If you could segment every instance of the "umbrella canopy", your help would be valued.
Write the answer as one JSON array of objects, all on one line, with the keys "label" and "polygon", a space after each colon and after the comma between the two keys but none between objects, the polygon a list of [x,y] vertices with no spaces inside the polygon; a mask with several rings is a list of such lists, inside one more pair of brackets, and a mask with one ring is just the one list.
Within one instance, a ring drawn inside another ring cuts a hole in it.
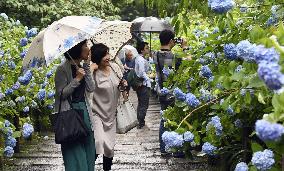
[{"label": "umbrella canopy", "polygon": [[109,51],[112,60],[116,57],[119,51],[132,37],[131,31],[132,23],[133,22],[119,21],[104,21],[99,28],[99,31],[92,36],[91,39],[93,41],[97,43],[103,43],[110,48],[110,51]]},{"label": "umbrella canopy", "polygon": [[103,20],[95,17],[85,16],[68,16],[54,22],[49,26],[43,30],[36,36],[31,45],[23,61],[23,68],[33,67],[38,66],[42,64],[50,64],[54,59],[70,49],[83,40],[88,39],[92,36],[99,31],[99,27]]},{"label": "umbrella canopy", "polygon": [[133,23],[133,32],[160,32],[165,29],[173,30],[172,25],[171,27],[170,23],[163,19],[159,19],[155,17],[139,17],[132,21]]}]

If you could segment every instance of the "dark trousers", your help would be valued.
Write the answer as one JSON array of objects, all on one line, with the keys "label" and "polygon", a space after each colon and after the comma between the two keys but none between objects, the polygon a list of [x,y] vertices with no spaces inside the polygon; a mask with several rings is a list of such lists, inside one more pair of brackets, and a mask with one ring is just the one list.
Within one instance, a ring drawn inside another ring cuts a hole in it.
[{"label": "dark trousers", "polygon": [[[113,163],[112,164],[113,158],[114,157],[111,158],[103,156],[103,169],[104,171],[108,171],[111,170],[111,167]],[[97,153],[96,156],[96,160],[98,156],[98,155]]]},{"label": "dark trousers", "polygon": [[[161,117],[159,132],[159,137],[160,147],[160,151],[161,153],[165,153],[166,152],[165,149],[165,144],[162,139],[162,137],[163,133],[167,130],[166,129],[164,126],[165,120],[162,118]],[[170,106],[174,104],[171,102],[163,101],[160,99],[161,110],[166,110],[168,106]]]},{"label": "dark trousers", "polygon": [[150,89],[151,88],[149,88],[145,86],[142,86],[138,88],[136,92],[137,94],[138,101],[137,112],[137,117],[139,124],[140,127],[143,127],[145,124],[145,118],[147,111],[147,110],[149,106]]}]

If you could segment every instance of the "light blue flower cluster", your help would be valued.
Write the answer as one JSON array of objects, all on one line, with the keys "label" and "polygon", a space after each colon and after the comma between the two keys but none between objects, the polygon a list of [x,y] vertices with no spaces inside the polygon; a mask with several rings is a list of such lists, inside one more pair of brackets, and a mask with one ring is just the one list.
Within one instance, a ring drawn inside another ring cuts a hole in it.
[{"label": "light blue flower cluster", "polygon": [[192,142],[194,140],[194,136],[190,131],[186,131],[183,135],[185,143],[186,142]]},{"label": "light blue flower cluster", "polygon": [[206,153],[207,155],[211,155],[211,156],[215,154],[215,152],[217,149],[218,148],[214,146],[208,142],[205,142],[202,146],[202,152]]},{"label": "light blue flower cluster", "polygon": [[223,128],[219,117],[217,116],[213,116],[215,117],[212,117],[210,121],[208,123],[206,127],[206,131],[209,131],[213,126],[215,129],[215,133],[217,136],[221,136],[222,134],[222,130]]},{"label": "light blue flower cluster", "polygon": [[13,90],[18,90],[20,87],[20,83],[18,82],[16,82],[12,87]]},{"label": "light blue flower cluster", "polygon": [[241,162],[237,164],[234,171],[248,171],[249,169],[246,163],[242,162]]},{"label": "light blue flower cluster", "polygon": [[54,97],[55,96],[55,92],[54,91],[50,91],[48,94],[48,98],[50,99]]},{"label": "light blue flower cluster", "polygon": [[230,60],[236,60],[238,58],[237,55],[236,45],[232,43],[228,44],[225,44],[224,47],[224,53],[226,58]]},{"label": "light blue flower cluster", "polygon": [[202,87],[199,91],[200,95],[199,99],[202,101],[207,102],[213,99],[214,98],[210,93],[209,91],[203,88]]},{"label": "light blue flower cluster", "polygon": [[29,138],[34,131],[34,129],[32,125],[27,123],[24,123],[23,127],[22,134],[25,139]]},{"label": "light blue flower cluster", "polygon": [[20,57],[23,58],[26,56],[27,52],[27,50],[23,50],[20,54]]},{"label": "light blue flower cluster", "polygon": [[170,70],[168,67],[163,67],[162,73],[167,77],[169,76],[171,71]]},{"label": "light blue flower cluster", "polygon": [[16,67],[16,65],[14,61],[13,60],[9,60],[8,63],[8,67],[12,70],[14,70]]},{"label": "light blue flower cluster", "polygon": [[202,66],[200,70],[199,75],[205,77],[209,79],[211,76],[212,78],[212,72],[210,68],[206,65],[204,66]]},{"label": "light blue flower cluster", "polygon": [[33,37],[37,35],[37,28],[33,28],[29,30],[26,30],[26,34],[27,38]]},{"label": "light blue flower cluster", "polygon": [[4,123],[4,127],[10,127],[11,123],[7,120],[5,120]]},{"label": "light blue flower cluster", "polygon": [[40,101],[44,100],[44,99],[46,95],[46,91],[44,89],[40,89],[37,95],[37,96]]},{"label": "light blue flower cluster", "polygon": [[227,113],[230,115],[234,115],[235,113],[231,105],[229,105],[227,109]]},{"label": "light blue flower cluster", "polygon": [[30,81],[32,78],[32,71],[29,70],[25,72],[24,76],[20,76],[18,79],[19,82],[23,85],[28,85]]},{"label": "light blue flower cluster", "polygon": [[237,119],[237,121],[236,119],[234,123],[235,127],[240,128],[243,126],[242,121],[239,119]]},{"label": "light blue flower cluster", "polygon": [[17,97],[15,100],[15,102],[19,102],[20,103],[24,102],[26,98],[24,97],[26,96],[20,96],[22,97]]},{"label": "light blue flower cluster", "polygon": [[55,107],[51,104],[48,104],[47,107],[47,108],[51,110]]},{"label": "light blue flower cluster", "polygon": [[193,108],[195,108],[200,105],[200,101],[197,99],[195,95],[191,93],[187,93],[186,96],[186,100],[185,101],[187,104],[188,105]]},{"label": "light blue flower cluster", "polygon": [[233,0],[208,0],[208,7],[212,9],[211,10],[215,12],[216,13],[225,13],[232,9],[234,7],[235,3]]},{"label": "light blue flower cluster", "polygon": [[3,57],[5,53],[3,50],[0,50],[0,57]]},{"label": "light blue flower cluster", "polygon": [[8,16],[4,13],[1,13],[0,16],[4,18],[4,20],[8,20]]},{"label": "light blue flower cluster", "polygon": [[256,133],[259,138],[264,141],[277,141],[281,139],[281,137],[284,133],[284,128],[281,124],[275,123],[271,123],[267,121],[263,120],[258,120],[255,125],[255,127]]},{"label": "light blue flower cluster", "polygon": [[262,45],[257,45],[254,50],[254,53],[255,61],[259,64],[263,62],[273,63],[277,63],[279,62],[280,54],[273,48],[266,48]]},{"label": "light blue flower cluster", "polygon": [[178,147],[182,147],[183,145],[184,139],[183,141],[183,136],[173,131],[169,132],[170,131],[165,131],[162,135],[162,139],[165,144],[166,144],[166,148],[168,149],[169,148]]},{"label": "light blue flower cluster", "polygon": [[28,43],[28,39],[26,38],[21,38],[20,41],[20,46],[22,46],[22,47],[27,45]]},{"label": "light blue flower cluster", "polygon": [[29,113],[29,106],[25,106],[27,107],[24,107],[23,112],[27,113],[28,111]]},{"label": "light blue flower cluster", "polygon": [[51,70],[46,73],[46,77],[49,78],[53,75],[53,71]]},{"label": "light blue flower cluster", "polygon": [[219,32],[219,28],[217,27],[215,27],[212,32],[212,34],[215,34]]},{"label": "light blue flower cluster", "polygon": [[270,150],[265,149],[263,152],[259,151],[254,153],[251,161],[254,166],[259,170],[264,171],[271,169],[271,168],[275,162],[274,157],[274,155],[272,151]]},{"label": "light blue flower cluster", "polygon": [[243,40],[241,41],[237,44],[236,49],[238,57],[248,62],[253,62],[255,60],[254,55],[254,49],[256,46],[255,44],[251,44],[248,40]]},{"label": "light blue flower cluster", "polygon": [[161,89],[161,95],[165,95],[169,94],[169,90],[168,89],[164,87],[165,88]]},{"label": "light blue flower cluster", "polygon": [[16,142],[17,142],[15,138],[11,136],[9,136],[5,138],[5,146],[9,146],[13,148],[16,146]]},{"label": "light blue flower cluster", "polygon": [[6,147],[5,147],[4,151],[4,155],[7,157],[12,157],[14,153],[14,151],[12,147],[8,146]]},{"label": "light blue flower cluster", "polygon": [[173,93],[177,100],[184,101],[186,100],[186,94],[182,92],[183,91],[178,88],[175,88],[173,92]]},{"label": "light blue flower cluster", "polygon": [[7,96],[13,94],[13,89],[9,88],[7,90],[6,88],[5,95]]},{"label": "light blue flower cluster", "polygon": [[0,94],[0,100],[4,98],[5,97],[5,93],[4,95],[1,91]]}]

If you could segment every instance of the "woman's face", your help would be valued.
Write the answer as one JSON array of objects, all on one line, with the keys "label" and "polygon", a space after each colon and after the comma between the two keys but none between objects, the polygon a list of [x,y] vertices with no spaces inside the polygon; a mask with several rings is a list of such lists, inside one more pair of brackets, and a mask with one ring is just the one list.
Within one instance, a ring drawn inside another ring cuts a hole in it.
[{"label": "woman's face", "polygon": [[108,51],[107,53],[102,59],[99,65],[104,66],[109,66],[110,65],[109,60],[110,62],[110,55]]},{"label": "woman's face", "polygon": [[88,60],[90,53],[90,48],[87,43],[86,41],[85,45],[84,43],[82,47],[81,58],[83,60]]}]

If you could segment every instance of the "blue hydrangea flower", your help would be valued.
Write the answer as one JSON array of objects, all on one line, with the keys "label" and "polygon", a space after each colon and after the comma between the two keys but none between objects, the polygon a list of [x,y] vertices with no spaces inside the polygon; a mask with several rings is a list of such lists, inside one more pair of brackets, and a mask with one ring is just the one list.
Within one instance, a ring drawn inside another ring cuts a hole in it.
[{"label": "blue hydrangea flower", "polygon": [[277,90],[281,89],[283,84],[284,84],[284,76],[280,71],[280,66],[279,68],[278,64],[272,63],[263,63],[265,62],[258,64],[258,74],[261,80],[262,79],[264,81],[267,87],[273,90]]},{"label": "blue hydrangea flower", "polygon": [[201,88],[199,91],[201,95],[200,95],[199,99],[202,101],[207,102],[213,99],[214,98],[210,93],[209,91],[204,89],[205,88]]},{"label": "blue hydrangea flower", "polygon": [[41,88],[44,89],[48,84],[48,82],[46,80],[42,85],[41,83]]},{"label": "blue hydrangea flower", "polygon": [[10,127],[11,123],[7,120],[5,120],[4,123],[4,127]]},{"label": "blue hydrangea flower", "polygon": [[217,27],[216,26],[212,32],[212,34],[215,34],[219,32],[219,28]]},{"label": "blue hydrangea flower", "polygon": [[0,65],[2,67],[7,63],[3,60],[1,60]]},{"label": "blue hydrangea flower", "polygon": [[7,96],[13,93],[13,89],[9,88],[5,91],[5,95]]},{"label": "blue hydrangea flower", "polygon": [[204,66],[202,66],[200,70],[199,75],[203,76],[204,77],[208,78],[212,77],[212,72],[210,68],[206,65]]},{"label": "blue hydrangea flower", "polygon": [[275,14],[272,14],[272,16],[268,18],[267,22],[266,20],[266,26],[268,27],[274,25],[278,23],[278,18]]},{"label": "blue hydrangea flower", "polygon": [[165,88],[161,89],[161,95],[165,95],[169,94],[169,90],[168,89],[164,87]]},{"label": "blue hydrangea flower", "polygon": [[216,58],[216,57],[215,53],[211,52],[207,53],[203,56],[209,59],[211,61],[215,60]]},{"label": "blue hydrangea flower", "polygon": [[22,97],[17,97],[15,100],[15,102],[20,102],[21,103],[25,101],[25,96],[20,96]]},{"label": "blue hydrangea flower", "polygon": [[237,164],[234,171],[248,171],[249,169],[246,163],[242,162],[241,162]]},{"label": "blue hydrangea flower", "polygon": [[23,50],[20,54],[20,57],[23,58],[26,56],[27,52],[27,50]]},{"label": "blue hydrangea flower", "polygon": [[245,60],[246,61],[251,62],[255,61],[254,53],[254,49],[256,45],[252,44],[247,40],[243,40],[239,42],[236,47],[238,57]]},{"label": "blue hydrangea flower", "polygon": [[43,101],[46,95],[46,91],[44,89],[40,89],[37,95],[38,99],[42,101],[42,99]]},{"label": "blue hydrangea flower", "polygon": [[270,150],[265,149],[263,152],[259,151],[254,153],[251,161],[254,166],[259,170],[264,171],[271,169],[271,168],[275,162],[274,157],[274,155],[272,151]]},{"label": "blue hydrangea flower", "polygon": [[13,129],[10,127],[6,127],[6,133],[5,131],[6,136],[12,136],[13,134]]},{"label": "blue hydrangea flower", "polygon": [[13,147],[13,149],[16,145],[16,141],[17,142],[15,138],[10,136],[6,137],[5,141],[5,145],[8,146]]},{"label": "blue hydrangea flower", "polygon": [[262,45],[259,45],[255,47],[254,52],[255,59],[257,63],[266,62],[272,62],[277,63],[279,62],[280,54],[273,48],[266,48]]},{"label": "blue hydrangea flower", "polygon": [[183,135],[185,143],[186,142],[192,142],[194,139],[194,135],[189,131],[185,132]]},{"label": "blue hydrangea flower", "polygon": [[0,50],[0,57],[3,57],[5,53],[3,50]]},{"label": "blue hydrangea flower", "polygon": [[48,109],[52,110],[54,107],[53,105],[49,104],[47,106]]},{"label": "blue hydrangea flower", "polygon": [[208,5],[211,9],[213,11],[216,13],[225,13],[232,9],[233,8],[235,4],[233,0],[210,0],[209,2],[208,0]]},{"label": "blue hydrangea flower", "polygon": [[5,97],[5,93],[4,95],[1,91],[0,94],[0,100],[4,98]]},{"label": "blue hydrangea flower", "polygon": [[185,101],[190,107],[195,108],[200,105],[200,101],[197,99],[195,95],[191,93],[187,93],[186,96],[186,100]]},{"label": "blue hydrangea flower", "polygon": [[208,142],[205,142],[202,146],[202,152],[206,153],[208,155],[212,155],[210,156],[214,155],[214,154],[217,149],[218,148],[214,146]]},{"label": "blue hydrangea flower", "polygon": [[235,68],[235,72],[240,72],[243,68],[243,66],[242,65],[238,65],[236,69]]},{"label": "blue hydrangea flower", "polygon": [[170,69],[168,67],[164,67],[162,71],[162,72],[167,78],[170,74]]},{"label": "blue hydrangea flower", "polygon": [[53,72],[51,69],[50,72],[49,70],[46,74],[46,77],[49,78],[52,76]]},{"label": "blue hydrangea flower", "polygon": [[215,128],[215,132],[217,136],[221,136],[222,134],[222,130],[223,128],[219,117],[217,116],[213,116],[215,117],[212,117],[210,121],[208,123],[206,127],[206,130],[209,131],[211,127],[214,127]]},{"label": "blue hydrangea flower", "polygon": [[50,99],[54,97],[55,96],[55,92],[53,91],[52,91],[48,93],[48,98]]},{"label": "blue hydrangea flower", "polygon": [[4,20],[8,20],[8,16],[4,13],[1,13],[0,16],[4,18]]},{"label": "blue hydrangea flower", "polygon": [[224,47],[224,53],[226,58],[230,60],[235,60],[239,57],[237,57],[237,52],[236,45],[232,43],[228,44],[225,44]]},{"label": "blue hydrangea flower", "polygon": [[201,65],[205,65],[209,63],[208,62],[207,60],[203,58],[199,58],[198,60]]},{"label": "blue hydrangea flower", "polygon": [[24,123],[23,127],[22,134],[24,138],[29,138],[34,131],[34,129],[32,125],[27,123]]},{"label": "blue hydrangea flower", "polygon": [[173,93],[177,100],[184,101],[186,100],[186,94],[182,92],[179,88],[175,88],[173,92]]},{"label": "blue hydrangea flower", "polygon": [[183,145],[183,136],[173,131],[169,132],[170,131],[165,131],[162,135],[162,139],[164,143],[165,143],[167,148],[180,147],[184,146]]},{"label": "blue hydrangea flower", "polygon": [[256,133],[259,138],[264,141],[277,141],[281,139],[281,137],[284,133],[284,128],[281,124],[275,123],[271,123],[267,121],[263,120],[258,120],[255,125],[255,127]]},{"label": "blue hydrangea flower", "polygon": [[13,90],[18,90],[20,87],[20,83],[18,82],[16,82],[12,87]]},{"label": "blue hydrangea flower", "polygon": [[229,105],[227,109],[227,113],[230,115],[234,115],[235,114],[233,109],[231,105]]},{"label": "blue hydrangea flower", "polygon": [[33,37],[37,35],[37,28],[33,28],[31,29],[26,31],[26,34],[27,38]]},{"label": "blue hydrangea flower", "polygon": [[27,105],[25,108],[24,106],[23,112],[27,113],[28,111],[29,113],[29,107]]},{"label": "blue hydrangea flower", "polygon": [[32,78],[32,71],[28,70],[29,71],[26,71],[24,75],[19,77],[18,80],[22,85],[28,85],[30,81]]},{"label": "blue hydrangea flower", "polygon": [[8,146],[6,148],[5,146],[4,152],[4,156],[8,157],[12,157],[14,153],[14,151],[12,147]]},{"label": "blue hydrangea flower", "polygon": [[9,62],[8,60],[8,67],[13,70],[17,67],[16,66],[14,62],[15,61],[10,60]]},{"label": "blue hydrangea flower", "polygon": [[243,126],[242,121],[239,119],[237,119],[234,123],[235,127],[240,128]]},{"label": "blue hydrangea flower", "polygon": [[21,38],[20,40],[20,44],[22,47],[27,45],[28,43],[28,39],[26,38]]}]

